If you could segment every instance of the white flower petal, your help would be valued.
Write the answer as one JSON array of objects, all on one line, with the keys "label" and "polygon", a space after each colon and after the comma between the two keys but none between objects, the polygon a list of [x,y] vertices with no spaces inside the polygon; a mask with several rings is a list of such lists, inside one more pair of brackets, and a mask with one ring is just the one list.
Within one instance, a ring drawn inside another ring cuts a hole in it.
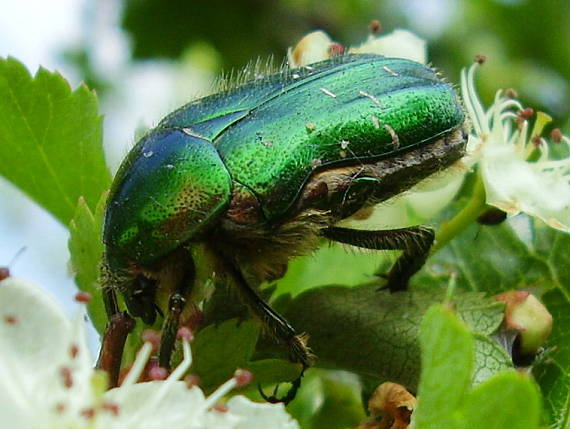
[{"label": "white flower petal", "polygon": [[201,389],[197,387],[189,389],[185,383],[181,381],[170,383],[167,390],[163,394],[161,400],[157,402],[153,400],[164,385],[164,381],[155,381],[151,382],[139,383],[126,387],[119,387],[106,392],[104,396],[104,402],[115,404],[118,408],[118,414],[100,412],[97,421],[101,428],[118,429],[136,429],[140,428],[153,429],[175,428],[180,429],[189,428],[201,428],[206,410],[204,406],[206,399]]},{"label": "white flower petal", "polygon": [[27,281],[11,277],[0,283],[0,302],[9,304],[0,307],[0,414],[5,427],[24,428],[62,428],[75,426],[82,418],[80,412],[86,402],[91,400],[91,389],[89,383],[92,373],[92,364],[85,341],[83,322],[80,318],[75,325],[69,321],[55,302],[40,288]]},{"label": "white flower petal", "polygon": [[[214,404],[237,386],[236,378],[230,379],[207,398],[199,387],[188,388],[185,382],[177,381],[191,366],[191,352],[189,343],[183,339],[184,359],[166,380],[143,383],[132,383],[104,392],[101,374],[93,370],[93,363],[88,352],[82,314],[73,322],[68,321],[59,307],[39,288],[28,282],[10,277],[0,282],[0,359],[0,427],[8,429],[159,429],[170,427],[181,429],[242,429],[271,428],[298,429],[298,425],[285,411],[283,405],[257,404],[245,398],[237,397],[229,401],[227,411],[217,410]],[[145,367],[150,353],[144,353],[146,344],[133,366]]]},{"label": "white flower petal", "polygon": [[370,36],[368,40],[359,46],[350,48],[348,53],[373,53],[390,57],[405,58],[425,64],[427,61],[427,46],[426,41],[409,31],[401,29],[397,29],[388,34],[380,36]]},{"label": "white flower petal", "polygon": [[290,68],[295,68],[325,60],[330,58],[330,48],[333,41],[324,31],[316,31],[308,34],[301,39],[293,49],[289,48],[288,53],[288,60]]},{"label": "white flower petal", "polygon": [[250,400],[245,397],[240,395],[231,398],[227,403],[228,411],[232,414],[240,417],[240,422],[235,427],[235,429],[264,429],[268,428],[277,429],[299,429],[299,424],[288,415],[283,404],[277,404],[257,403]]},{"label": "white flower petal", "polygon": [[550,176],[538,169],[538,163],[530,163],[520,160],[517,156],[514,145],[492,145],[487,151],[481,165],[487,196],[487,203],[496,206],[511,215],[515,215],[521,212],[538,217],[551,226],[555,228],[570,232],[570,190],[568,184],[556,177]]},{"label": "white flower petal", "polygon": [[[530,137],[528,121],[522,116],[518,116],[516,112],[522,112],[523,108],[518,101],[504,97],[500,91],[496,95],[493,105],[485,111],[479,100],[474,87],[474,75],[477,65],[473,65],[468,71],[462,71],[462,91],[467,111],[474,125],[473,134],[469,137],[467,163],[479,162],[481,175],[485,188],[487,204],[495,206],[512,216],[523,212],[542,220],[553,227],[570,233],[570,186],[568,174],[570,170],[570,158],[550,160],[548,143],[544,138],[540,139],[539,158],[529,161],[529,156],[537,149]],[[549,117],[538,114],[542,128]],[[570,147],[567,139],[562,136],[561,142]]]}]

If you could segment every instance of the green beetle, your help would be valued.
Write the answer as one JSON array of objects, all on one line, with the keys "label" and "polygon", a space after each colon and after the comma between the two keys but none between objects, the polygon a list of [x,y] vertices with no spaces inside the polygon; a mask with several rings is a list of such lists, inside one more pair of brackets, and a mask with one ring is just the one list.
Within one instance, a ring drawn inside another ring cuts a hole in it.
[{"label": "green beetle", "polygon": [[[413,227],[387,231],[359,231],[334,226],[341,220],[404,191],[431,174],[445,168],[463,156],[466,139],[463,108],[455,90],[427,66],[408,60],[372,55],[345,55],[322,62],[253,80],[236,88],[192,102],[171,114],[137,143],[119,168],[109,196],[104,228],[105,256],[103,266],[104,294],[107,311],[112,321],[120,315],[114,291],[122,293],[130,315],[152,324],[158,311],[155,302],[156,290],[170,294],[159,358],[161,366],[168,368],[178,324],[196,275],[190,249],[198,243],[207,248],[216,261],[214,269],[239,290],[241,296],[277,339],[287,345],[291,359],[307,367],[312,363],[304,338],[258,296],[255,288],[260,282],[281,277],[291,257],[315,250],[322,237],[360,247],[375,249],[401,249],[403,253],[387,276],[387,286],[393,291],[405,289],[409,279],[423,264],[434,237],[429,228]],[[111,321],[105,341],[121,353],[121,330]],[[118,366],[106,357],[104,348],[100,366]]]}]

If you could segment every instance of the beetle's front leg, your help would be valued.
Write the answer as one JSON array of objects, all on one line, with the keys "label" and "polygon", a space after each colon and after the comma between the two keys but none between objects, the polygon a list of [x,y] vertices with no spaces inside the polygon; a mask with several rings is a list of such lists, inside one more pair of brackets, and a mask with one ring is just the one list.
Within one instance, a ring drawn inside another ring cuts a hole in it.
[{"label": "beetle's front leg", "polygon": [[118,383],[123,352],[127,336],[134,329],[135,323],[133,319],[125,312],[121,312],[118,306],[116,295],[114,290],[107,286],[103,291],[103,296],[108,320],[96,366],[96,368],[105,371],[108,375],[109,388],[116,387]]},{"label": "beetle's front leg", "polygon": [[195,279],[195,266],[192,258],[188,258],[188,262],[184,265],[184,274],[181,279],[175,290],[170,296],[168,306],[168,313],[163,325],[161,337],[161,343],[159,353],[159,365],[169,371],[171,364],[171,357],[175,346],[175,342],[180,324],[180,316],[185,307]]},{"label": "beetle's front leg", "polygon": [[434,231],[430,228],[418,226],[389,230],[359,230],[336,227],[331,227],[324,230],[322,235],[331,240],[363,248],[378,250],[403,250],[403,252],[387,275],[387,285],[391,292],[406,290],[410,278],[424,265],[434,240]]}]

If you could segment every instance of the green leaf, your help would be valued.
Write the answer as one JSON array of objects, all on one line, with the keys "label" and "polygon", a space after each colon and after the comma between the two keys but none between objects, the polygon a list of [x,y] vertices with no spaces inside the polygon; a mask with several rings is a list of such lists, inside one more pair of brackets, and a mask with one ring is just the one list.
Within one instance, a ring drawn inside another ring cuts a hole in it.
[{"label": "green leaf", "polygon": [[68,243],[71,259],[71,266],[75,281],[80,289],[91,294],[92,298],[87,305],[88,313],[94,326],[99,333],[103,333],[107,319],[98,280],[100,263],[103,252],[103,247],[101,230],[107,193],[105,192],[101,197],[93,214],[84,199],[80,197],[74,217],[69,224],[70,234]]},{"label": "green leaf", "polygon": [[474,344],[472,335],[456,316],[450,308],[444,305],[433,305],[426,314],[421,325],[422,370],[417,407],[412,417],[414,429],[443,428],[487,429],[500,428],[535,429],[539,428],[540,412],[540,399],[537,388],[527,376],[511,370],[500,372],[471,391],[472,367],[474,360]]},{"label": "green leaf", "polygon": [[315,369],[308,372],[303,379],[301,388],[294,401],[288,405],[287,410],[300,424],[303,429],[344,429],[357,427],[366,417],[363,407],[360,392],[360,384],[354,375],[337,371],[328,371]]},{"label": "green leaf", "polygon": [[492,377],[492,376],[508,369],[512,369],[512,363],[511,358],[507,351],[494,340],[486,336],[476,333],[473,334],[475,350],[475,367],[472,380],[474,385],[477,385]]},{"label": "green leaf", "polygon": [[513,429],[533,429],[539,427],[540,413],[540,401],[539,392],[526,375],[510,371],[495,376],[480,386],[467,396],[465,405],[462,411],[463,416],[462,420],[466,429],[502,429],[506,428]]},{"label": "green leaf", "polygon": [[248,362],[246,366],[254,375],[256,383],[265,385],[268,384],[275,384],[287,381],[293,381],[299,376],[300,370],[300,365],[281,359],[262,359]]},{"label": "green leaf", "polygon": [[418,406],[413,416],[417,429],[439,428],[461,428],[459,410],[470,384],[474,361],[472,337],[467,328],[458,320],[450,309],[442,305],[434,305],[426,314],[422,322],[420,338],[422,353],[422,375],[418,391],[419,397]]},{"label": "green leaf", "polygon": [[[413,278],[412,283],[426,288],[441,287],[442,279],[453,273],[456,277],[457,286],[474,291],[482,291],[495,294],[508,290],[540,284],[549,288],[552,282],[547,254],[534,247],[536,238],[532,233],[533,227],[528,218],[519,216],[516,223],[507,221],[495,226],[482,226],[474,223],[456,237],[444,248],[429,259],[424,269]],[[528,237],[523,242],[515,228],[526,230]]]},{"label": "green leaf", "polygon": [[[286,276],[278,281],[278,294],[288,293],[295,295],[307,290],[329,284],[341,284],[346,286],[357,285],[370,281],[374,278],[373,274],[386,256],[386,252],[364,252],[348,246],[332,243],[328,245],[323,245],[312,255],[293,259],[288,267]],[[334,267],[346,267],[346,269],[331,269]]]},{"label": "green leaf", "polygon": [[[375,284],[356,287],[329,286],[308,291],[292,300],[284,314],[298,331],[310,333],[309,345],[317,356],[317,365],[321,367],[347,370],[377,378],[378,382],[389,381],[400,383],[413,390],[418,383],[420,366],[419,326],[423,315],[432,304],[444,301],[444,291],[427,292],[416,291],[391,294],[386,291],[378,291]],[[457,290],[453,302],[459,315],[470,324],[472,331],[488,335],[498,330],[503,318],[503,305],[491,299],[486,299],[481,294]],[[486,369],[477,367],[481,377],[493,375],[494,371],[511,366],[510,358],[501,347],[491,340],[476,341],[481,348],[481,365],[491,365]]]},{"label": "green leaf", "polygon": [[471,225],[446,247],[429,259],[427,266],[412,280],[415,284],[433,288],[438,286],[451,273],[455,273],[458,286],[471,290],[488,291],[495,293],[518,288],[531,288],[539,295],[554,319],[553,331],[546,344],[546,349],[533,366],[533,372],[543,392],[547,419],[554,429],[570,427],[570,336],[570,255],[570,235],[545,226],[538,221],[534,222],[523,214],[516,218],[496,226]]},{"label": "green leaf", "polygon": [[570,235],[546,228],[539,228],[536,243],[536,252],[542,255],[548,265],[554,287],[542,296],[542,300],[552,315],[554,320],[552,333],[546,344],[546,349],[540,357],[539,361],[534,367],[533,372],[543,392],[545,406],[551,427],[556,428],[570,428],[570,364],[570,271],[567,267],[570,267]]},{"label": "green leaf", "polygon": [[300,375],[300,365],[283,360],[273,359],[251,360],[261,331],[261,324],[256,320],[240,321],[236,319],[231,319],[219,324],[210,325],[198,331],[192,344],[192,348],[194,360],[190,371],[200,376],[201,386],[207,391],[211,391],[230,378],[238,368],[244,368],[250,370],[253,374],[256,385],[264,385],[286,381],[293,381]]},{"label": "green leaf", "polygon": [[72,91],[69,85],[61,75],[40,68],[33,78],[21,63],[12,58],[0,59],[0,144],[0,174],[28,195],[65,225],[73,218],[79,197],[83,197],[93,212],[102,192],[110,186],[110,176],[105,164],[101,140],[102,130],[96,95],[83,85]]}]

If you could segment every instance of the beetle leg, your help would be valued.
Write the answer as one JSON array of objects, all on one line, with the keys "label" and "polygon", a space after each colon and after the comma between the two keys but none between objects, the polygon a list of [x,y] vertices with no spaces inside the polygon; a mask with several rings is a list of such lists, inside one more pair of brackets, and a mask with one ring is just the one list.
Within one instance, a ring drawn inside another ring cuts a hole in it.
[{"label": "beetle leg", "polygon": [[304,368],[299,377],[292,382],[292,386],[289,390],[283,397],[277,397],[279,385],[276,385],[273,392],[271,396],[267,396],[263,391],[259,385],[258,387],[258,391],[261,397],[265,400],[270,403],[283,403],[286,405],[294,399],[300,387],[302,378],[305,369]]},{"label": "beetle leg", "polygon": [[262,322],[269,330],[278,343],[283,343],[287,345],[290,361],[302,363],[302,370],[298,378],[293,381],[291,389],[281,399],[274,396],[268,397],[261,395],[270,402],[283,402],[288,403],[294,398],[299,387],[305,370],[312,365],[314,357],[307,345],[308,336],[305,334],[297,334],[295,330],[286,319],[270,307],[248,283],[243,276],[241,270],[237,267],[228,259],[221,255],[220,258],[225,265],[225,270],[233,279],[238,288],[244,302]]},{"label": "beetle leg", "polygon": [[121,312],[118,305],[115,291],[111,288],[106,287],[103,291],[103,297],[108,320],[99,355],[96,365],[96,368],[107,372],[109,379],[109,388],[116,387],[118,383],[123,352],[127,336],[134,329],[135,323],[133,319],[125,312]]},{"label": "beetle leg", "polygon": [[389,230],[360,230],[336,227],[331,227],[324,230],[322,235],[331,240],[363,248],[378,250],[403,250],[403,252],[387,275],[387,285],[391,292],[406,290],[410,277],[420,270],[426,260],[434,240],[434,231],[430,228],[418,226]]},{"label": "beetle leg", "polygon": [[185,266],[185,271],[178,286],[169,298],[168,309],[168,313],[163,325],[161,337],[161,343],[159,353],[159,365],[168,370],[170,369],[170,363],[180,323],[180,316],[186,305],[187,299],[190,294],[195,277],[195,267],[193,259],[189,258],[188,262]]}]

